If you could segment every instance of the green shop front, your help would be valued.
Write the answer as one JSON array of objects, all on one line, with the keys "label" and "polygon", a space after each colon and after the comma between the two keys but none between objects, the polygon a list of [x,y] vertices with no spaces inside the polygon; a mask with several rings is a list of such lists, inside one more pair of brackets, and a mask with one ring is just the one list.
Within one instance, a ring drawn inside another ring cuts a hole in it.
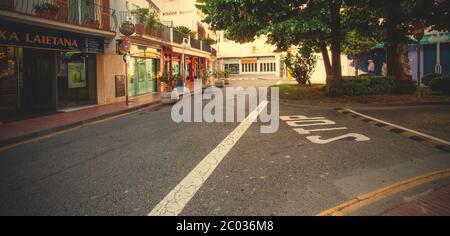
[{"label": "green shop front", "polygon": [[4,122],[57,112],[65,111],[95,104],[97,103],[96,72],[97,74],[96,54],[104,52],[104,39],[99,37],[12,22],[2,21],[0,27],[0,122]]},{"label": "green shop front", "polygon": [[149,46],[132,44],[130,52],[130,59],[127,64],[128,80],[128,95],[132,97],[152,93],[157,91],[157,73],[159,70],[160,65],[161,49],[155,48]]}]

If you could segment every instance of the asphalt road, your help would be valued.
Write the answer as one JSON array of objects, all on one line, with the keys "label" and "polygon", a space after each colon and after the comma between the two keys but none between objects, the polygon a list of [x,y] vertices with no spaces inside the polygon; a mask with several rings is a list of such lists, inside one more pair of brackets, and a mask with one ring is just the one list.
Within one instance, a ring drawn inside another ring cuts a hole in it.
[{"label": "asphalt road", "polygon": [[[261,121],[254,123],[233,139],[230,149],[208,176],[196,182],[198,190],[182,207],[181,215],[313,215],[365,193],[408,178],[439,170],[450,168],[450,154],[339,113],[332,108],[296,105],[281,103],[280,116],[305,116],[309,118],[320,117],[334,124],[300,127],[292,127],[296,124],[280,121],[279,131],[273,134],[260,134]],[[164,107],[158,111],[143,111],[126,116],[87,126],[62,134],[0,152],[0,215],[148,215],[195,168],[214,151],[223,146],[223,140],[242,125],[238,123],[174,123],[171,119],[171,107]],[[268,86],[277,82],[265,80],[231,81],[231,86]],[[293,129],[323,129],[309,134],[300,134]],[[405,126],[418,123],[413,120],[410,124],[394,117],[390,121]],[[434,135],[435,123],[430,123],[429,134]],[[332,139],[347,134],[354,135],[338,139]],[[338,130],[322,130],[330,128],[341,128]],[[440,138],[448,138],[438,132]]]}]

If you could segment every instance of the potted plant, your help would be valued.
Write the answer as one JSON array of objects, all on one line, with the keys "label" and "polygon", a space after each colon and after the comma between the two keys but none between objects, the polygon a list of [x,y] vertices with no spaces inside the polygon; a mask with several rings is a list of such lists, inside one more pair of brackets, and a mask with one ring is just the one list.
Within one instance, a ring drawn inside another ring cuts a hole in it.
[{"label": "potted plant", "polygon": [[222,87],[224,86],[224,82],[223,78],[224,76],[224,72],[220,71],[216,71],[215,73],[214,71],[214,78],[215,76],[214,85],[217,87]]},{"label": "potted plant", "polygon": [[229,78],[231,74],[231,71],[229,70],[225,70],[223,73],[224,80],[224,84],[227,85],[230,83]]},{"label": "potted plant", "polygon": [[206,69],[202,69],[200,72],[200,77],[202,81],[202,89],[204,89],[208,87],[210,82],[209,73]]},{"label": "potted plant", "polygon": [[172,76],[172,77],[166,72],[164,72],[159,78],[160,83],[161,87],[160,98],[162,103],[165,104],[173,104],[177,102],[179,98],[179,95],[176,96],[176,98],[172,98],[172,93],[176,87],[177,77],[178,76]]},{"label": "potted plant", "polygon": [[99,21],[94,19],[87,19],[84,24],[84,26],[91,28],[93,28],[98,29],[100,25]]},{"label": "potted plant", "polygon": [[153,11],[151,13],[150,11],[147,18],[145,21],[145,30],[147,34],[157,37],[158,34],[161,33],[162,36],[162,34],[163,33],[158,31],[161,31],[161,27],[159,23],[159,17],[157,12]]},{"label": "potted plant", "polygon": [[46,2],[38,4],[37,3],[34,7],[35,12],[36,16],[49,19],[55,20],[57,17],[58,10],[58,6],[52,3]]},{"label": "potted plant", "polygon": [[143,33],[144,35],[145,25],[145,24],[147,20],[149,17],[149,9],[147,8],[139,8],[133,12],[136,16],[135,30],[136,34],[142,35]]}]

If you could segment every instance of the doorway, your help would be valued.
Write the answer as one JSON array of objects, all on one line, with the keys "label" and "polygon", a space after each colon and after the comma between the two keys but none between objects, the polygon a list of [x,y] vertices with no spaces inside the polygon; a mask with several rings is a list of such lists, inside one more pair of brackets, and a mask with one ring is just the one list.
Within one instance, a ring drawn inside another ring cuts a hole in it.
[{"label": "doorway", "polygon": [[23,56],[24,65],[23,72],[24,72],[23,81],[22,106],[24,114],[40,114],[48,112],[55,112],[57,108],[56,101],[56,54],[51,51],[31,49],[23,49]]}]

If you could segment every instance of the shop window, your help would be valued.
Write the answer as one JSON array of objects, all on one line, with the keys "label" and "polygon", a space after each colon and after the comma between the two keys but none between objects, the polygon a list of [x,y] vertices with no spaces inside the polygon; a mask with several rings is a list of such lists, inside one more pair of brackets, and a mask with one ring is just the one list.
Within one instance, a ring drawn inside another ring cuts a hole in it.
[{"label": "shop window", "polygon": [[94,54],[66,52],[57,53],[57,84],[58,88],[57,92],[58,98],[58,108],[63,109],[86,105],[95,104],[97,99],[96,92],[96,55]]},{"label": "shop window", "polygon": [[22,84],[22,80],[19,80],[19,76],[18,69],[22,67],[18,56],[19,50],[12,47],[0,47],[0,121],[3,121],[14,115],[18,112],[19,104],[19,90]]}]

